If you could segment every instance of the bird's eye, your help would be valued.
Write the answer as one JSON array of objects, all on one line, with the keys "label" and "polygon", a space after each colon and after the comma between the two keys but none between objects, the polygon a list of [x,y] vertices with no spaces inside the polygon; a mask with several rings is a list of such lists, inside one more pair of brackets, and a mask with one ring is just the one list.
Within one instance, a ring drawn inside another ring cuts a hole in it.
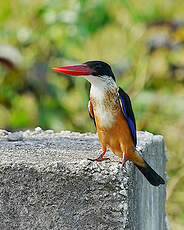
[{"label": "bird's eye", "polygon": [[101,65],[99,64],[95,67],[97,68],[101,68]]}]

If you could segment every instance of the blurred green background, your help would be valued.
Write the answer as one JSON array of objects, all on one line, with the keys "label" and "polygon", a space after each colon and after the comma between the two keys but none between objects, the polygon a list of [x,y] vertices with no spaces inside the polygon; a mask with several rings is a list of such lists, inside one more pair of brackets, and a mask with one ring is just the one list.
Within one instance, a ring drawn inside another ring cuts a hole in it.
[{"label": "blurred green background", "polygon": [[170,178],[167,190],[167,211],[169,216],[171,228],[177,230],[184,229],[184,152],[183,147],[184,137],[184,0],[149,0],[103,0],[39,0],[35,1],[21,0],[14,1],[13,0],[0,1],[0,128],[11,130],[32,128],[39,126],[45,129],[53,129],[57,131],[64,129],[75,131],[86,132],[90,131],[95,132],[93,125],[88,116],[87,107],[89,92],[89,84],[84,79],[61,76],[50,69],[55,66],[80,63],[90,60],[102,60],[111,64],[119,85],[127,91],[132,99],[137,122],[138,130],[146,130],[153,133],[163,135],[168,149],[169,159],[167,167]]}]

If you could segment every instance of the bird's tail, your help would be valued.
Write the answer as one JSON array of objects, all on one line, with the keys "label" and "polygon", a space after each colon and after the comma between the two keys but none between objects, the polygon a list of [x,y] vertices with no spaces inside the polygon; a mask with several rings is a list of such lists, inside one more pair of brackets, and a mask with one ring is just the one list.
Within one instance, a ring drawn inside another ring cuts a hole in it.
[{"label": "bird's tail", "polygon": [[159,186],[161,184],[165,184],[165,183],[164,179],[155,172],[151,167],[143,158],[140,153],[136,150],[135,149],[134,153],[139,155],[137,156],[140,160],[141,157],[141,163],[140,165],[140,161],[134,162],[136,161],[133,161],[135,165],[146,178],[149,182],[151,184],[154,186]]}]

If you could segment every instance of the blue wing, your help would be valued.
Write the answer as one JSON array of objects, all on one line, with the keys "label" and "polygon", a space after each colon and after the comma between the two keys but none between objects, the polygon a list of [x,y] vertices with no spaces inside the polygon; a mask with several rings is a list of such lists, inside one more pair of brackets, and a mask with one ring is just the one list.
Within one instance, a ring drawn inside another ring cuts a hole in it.
[{"label": "blue wing", "polygon": [[119,91],[118,89],[120,99],[122,106],[123,112],[129,126],[133,140],[135,147],[137,143],[136,126],[135,119],[132,107],[130,98],[129,97],[125,92],[124,90],[119,87]]}]

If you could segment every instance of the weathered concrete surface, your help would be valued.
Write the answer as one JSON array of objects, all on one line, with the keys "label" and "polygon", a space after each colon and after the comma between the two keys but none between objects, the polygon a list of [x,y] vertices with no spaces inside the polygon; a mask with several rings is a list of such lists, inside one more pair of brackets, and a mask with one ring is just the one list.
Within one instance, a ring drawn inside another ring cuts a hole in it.
[{"label": "weathered concrete surface", "polygon": [[[98,156],[101,151],[100,145],[96,135],[92,134],[82,134],[63,131],[60,133],[55,133],[50,130],[44,132],[38,128],[33,131],[20,132],[12,134],[5,131],[0,131],[0,229],[4,230],[19,229],[19,230],[40,229],[74,230],[93,229],[124,230],[166,230],[165,215],[165,186],[161,186],[157,188],[150,185],[134,167],[132,163],[126,163],[126,170],[122,168],[117,159],[112,153],[108,152],[111,161],[98,163],[87,160],[87,158],[94,158]],[[161,175],[165,177],[165,169],[166,159],[163,140],[162,136],[155,136],[149,133],[139,132],[138,139],[138,145],[142,148],[144,157],[154,168]]]}]

